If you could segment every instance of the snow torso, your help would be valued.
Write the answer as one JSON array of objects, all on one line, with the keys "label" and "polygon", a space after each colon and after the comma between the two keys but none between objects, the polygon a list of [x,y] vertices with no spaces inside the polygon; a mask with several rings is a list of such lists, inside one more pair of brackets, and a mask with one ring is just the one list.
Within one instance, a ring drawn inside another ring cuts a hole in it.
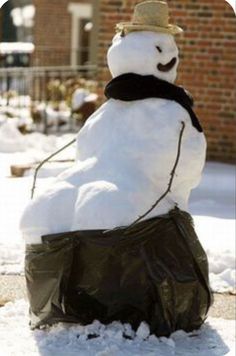
[{"label": "snow torso", "polygon": [[[59,176],[53,186],[29,204],[22,218],[21,227],[27,243],[34,243],[41,242],[40,236],[47,234],[69,231],[91,229],[111,229],[115,227],[129,225],[141,215],[147,211],[166,190],[170,179],[170,174],[176,160],[179,137],[183,121],[185,125],[182,141],[180,158],[170,193],[160,203],[147,217],[148,218],[166,213],[176,205],[183,210],[188,210],[187,205],[190,192],[199,182],[205,159],[206,142],[203,134],[197,131],[192,125],[189,114],[184,108],[174,101],[155,98],[127,102],[110,99],[92,115],[78,134],[77,145],[77,161],[73,167]],[[113,59],[113,49],[115,54],[114,58],[118,57],[128,72],[132,66],[132,50],[142,58],[146,53],[150,47],[149,55],[156,56],[140,69],[139,74],[153,74],[154,69],[157,77],[172,82],[175,78],[178,59],[172,69],[159,75],[157,68],[158,63],[164,65],[177,56],[177,49],[172,36],[164,34],[141,33],[141,41],[137,42],[136,33],[129,35],[123,39],[115,37],[114,42],[108,54],[108,63],[113,75],[119,75],[117,71],[117,62]],[[119,56],[119,45],[122,54],[124,50],[127,55],[123,60]],[[170,50],[165,53],[164,49],[170,46]],[[135,44],[132,48],[132,37]],[[160,47],[161,51],[157,50],[155,46]],[[148,42],[148,46],[142,50]],[[131,44],[131,52],[128,51]]]},{"label": "snow torso", "polygon": [[[94,156],[94,165],[87,175],[93,180],[110,182],[117,193],[110,194],[112,208],[115,204],[117,209],[120,205],[119,220],[113,216],[112,221],[117,220],[112,227],[131,223],[136,217],[147,210],[165,191],[176,159],[178,142],[182,121],[186,123],[181,150],[181,157],[173,184],[171,192],[148,217],[159,215],[167,212],[176,204],[185,211],[190,190],[198,184],[205,157],[205,142],[204,135],[199,133],[192,125],[188,114],[180,105],[173,101],[158,99],[148,99],[127,103],[111,99],[88,121],[78,137],[78,160],[84,161]],[[108,209],[106,222],[102,227],[108,227],[111,216]],[[94,143],[86,148],[86,141]]]},{"label": "snow torso", "polygon": [[163,201],[149,214],[148,218],[166,213],[177,204],[180,209],[187,210],[187,204],[190,192],[199,182],[205,159],[205,138],[192,125],[189,115],[180,105],[173,101],[158,99],[148,99],[125,103],[121,101],[111,99],[92,115],[78,135],[77,144],[77,162],[74,167],[60,175],[53,187],[37,198],[29,205],[23,217],[21,225],[26,236],[33,240],[44,234],[87,229],[108,229],[129,224],[151,207],[156,200],[165,192],[176,159],[178,142],[182,121],[186,122],[182,143],[180,160],[176,172],[171,191]]}]

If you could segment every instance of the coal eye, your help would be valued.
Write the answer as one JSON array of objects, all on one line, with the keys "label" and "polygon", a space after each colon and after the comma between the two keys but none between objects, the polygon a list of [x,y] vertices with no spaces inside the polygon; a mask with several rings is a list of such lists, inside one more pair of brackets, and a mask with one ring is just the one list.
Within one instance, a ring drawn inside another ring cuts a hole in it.
[{"label": "coal eye", "polygon": [[156,46],[157,50],[161,53],[162,53],[162,49],[158,46]]}]

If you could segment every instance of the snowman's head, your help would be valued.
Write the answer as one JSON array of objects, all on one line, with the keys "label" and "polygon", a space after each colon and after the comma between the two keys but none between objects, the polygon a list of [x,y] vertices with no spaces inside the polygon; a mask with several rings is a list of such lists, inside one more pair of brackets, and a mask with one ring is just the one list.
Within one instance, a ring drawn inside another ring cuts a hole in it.
[{"label": "snowman's head", "polygon": [[131,32],[123,37],[120,33],[116,34],[113,40],[111,47],[109,48],[107,57],[109,69],[113,77],[116,77],[122,74],[129,73],[134,73],[142,75],[153,75],[160,79],[173,83],[175,81],[177,74],[177,67],[179,62],[178,53],[178,49],[173,36],[170,34],[145,31],[135,32]]}]

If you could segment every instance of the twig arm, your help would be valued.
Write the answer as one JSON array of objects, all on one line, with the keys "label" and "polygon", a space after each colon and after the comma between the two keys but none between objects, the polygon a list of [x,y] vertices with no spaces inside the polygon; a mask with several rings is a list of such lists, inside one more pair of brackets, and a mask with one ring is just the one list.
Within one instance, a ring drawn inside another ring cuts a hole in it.
[{"label": "twig arm", "polygon": [[170,179],[166,190],[151,207],[151,208],[142,215],[137,218],[128,228],[128,230],[130,229],[149,214],[160,202],[160,201],[164,199],[167,194],[171,191],[171,188],[177,167],[179,162],[181,150],[181,146],[183,134],[185,128],[185,124],[182,120],[181,125],[182,125],[179,137],[178,143],[177,154],[173,168],[170,174]]},{"label": "twig arm", "polygon": [[77,141],[74,139],[68,143],[64,146],[60,148],[60,149],[53,153],[41,162],[40,163],[35,169],[34,175],[32,188],[31,191],[31,198],[32,200],[34,196],[34,192],[36,187],[36,183],[38,172],[44,164],[54,157],[55,156],[70,146]]}]

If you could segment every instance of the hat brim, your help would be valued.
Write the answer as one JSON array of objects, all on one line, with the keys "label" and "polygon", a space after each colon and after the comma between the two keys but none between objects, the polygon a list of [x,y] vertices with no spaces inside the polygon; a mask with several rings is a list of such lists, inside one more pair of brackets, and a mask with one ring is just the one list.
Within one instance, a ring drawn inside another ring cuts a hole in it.
[{"label": "hat brim", "polygon": [[179,34],[183,32],[183,29],[176,25],[169,24],[167,27],[154,26],[150,25],[136,24],[128,22],[121,22],[123,23],[118,23],[116,26],[116,31],[118,32],[122,32],[128,33],[136,31],[150,31],[154,32],[165,33],[175,35]]}]

